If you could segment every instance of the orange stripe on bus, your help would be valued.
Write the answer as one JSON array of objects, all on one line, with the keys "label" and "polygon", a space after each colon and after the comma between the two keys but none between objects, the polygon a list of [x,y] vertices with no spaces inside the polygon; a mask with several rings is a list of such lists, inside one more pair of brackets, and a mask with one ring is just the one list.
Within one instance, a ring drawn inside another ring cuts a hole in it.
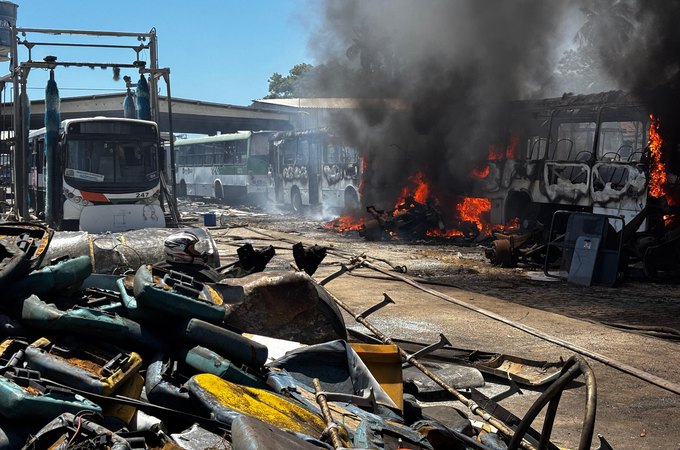
[{"label": "orange stripe on bus", "polygon": [[99,193],[94,193],[82,191],[80,191],[82,198],[86,200],[91,202],[108,203],[109,199],[103,194]]}]

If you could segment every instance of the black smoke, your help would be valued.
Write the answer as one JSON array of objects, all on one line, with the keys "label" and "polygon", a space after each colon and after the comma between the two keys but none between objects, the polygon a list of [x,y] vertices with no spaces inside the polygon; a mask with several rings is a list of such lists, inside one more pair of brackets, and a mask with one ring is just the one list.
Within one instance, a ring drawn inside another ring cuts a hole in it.
[{"label": "black smoke", "polygon": [[509,100],[543,96],[542,88],[553,72],[565,19],[573,9],[570,2],[537,0],[491,1],[467,0],[326,0],[323,5],[322,23],[312,40],[321,63],[315,70],[320,91],[329,96],[397,100],[387,102],[367,101],[361,110],[335,117],[334,128],[365,152],[369,163],[369,175],[365,181],[365,203],[391,207],[407,178],[418,171],[424,172],[441,198],[463,194],[467,187],[468,173],[486,154],[489,143],[502,140],[497,131]]},{"label": "black smoke", "polygon": [[[640,101],[646,104],[650,112],[660,120],[660,133],[666,143],[666,148],[676,148],[680,141],[680,54],[680,27],[677,22],[680,15],[680,0],[644,0],[612,2],[614,7],[619,4],[628,5],[630,26],[623,35],[628,37],[617,52],[612,52],[610,42],[615,34],[621,35],[621,29],[612,29],[611,34],[599,42],[599,49],[603,64],[609,75],[617,81],[621,88],[631,93]],[[673,152],[665,152],[668,161],[673,158]]]}]

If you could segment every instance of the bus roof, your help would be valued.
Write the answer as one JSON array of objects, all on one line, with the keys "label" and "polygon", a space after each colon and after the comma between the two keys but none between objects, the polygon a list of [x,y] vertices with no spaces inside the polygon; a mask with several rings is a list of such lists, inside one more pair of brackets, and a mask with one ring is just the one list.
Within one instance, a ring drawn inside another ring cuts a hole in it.
[{"label": "bus roof", "polygon": [[[63,130],[67,128],[69,124],[74,123],[101,121],[122,122],[129,122],[152,125],[157,126],[156,122],[152,121],[138,119],[126,118],[112,117],[98,116],[93,117],[81,118],[66,119],[60,122],[60,130]],[[29,130],[29,138],[46,133],[46,127],[41,128],[36,130]]]},{"label": "bus roof", "polygon": [[132,122],[136,123],[158,125],[153,121],[145,120],[129,118],[112,117],[98,116],[93,117],[81,118],[67,119],[62,121],[60,125],[61,128],[65,128],[68,124],[73,123],[100,121],[125,122]]},{"label": "bus roof", "polygon": [[174,142],[174,146],[202,143],[219,142],[243,140],[249,139],[252,135],[268,133],[273,134],[273,131],[238,131],[234,133],[228,133],[204,137],[183,139],[179,139]]}]

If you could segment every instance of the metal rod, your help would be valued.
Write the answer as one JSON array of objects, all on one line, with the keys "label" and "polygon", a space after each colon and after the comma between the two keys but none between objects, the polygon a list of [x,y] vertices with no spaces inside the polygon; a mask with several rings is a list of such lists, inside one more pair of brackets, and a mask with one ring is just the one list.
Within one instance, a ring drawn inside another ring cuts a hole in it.
[{"label": "metal rod", "polygon": [[20,98],[19,105],[20,125],[18,129],[20,130],[20,142],[19,151],[17,155],[21,158],[14,161],[19,167],[19,183],[20,189],[17,189],[14,200],[16,205],[19,216],[24,220],[28,219],[28,206],[27,202],[28,184],[27,174],[28,170],[27,158],[28,152],[28,137],[30,126],[27,122],[30,103],[26,90],[27,79],[29,71],[22,68],[21,72],[20,87]]},{"label": "metal rod", "polygon": [[[344,273],[348,273],[357,268],[362,267],[362,263],[360,260],[359,262],[352,264],[348,266],[344,264],[341,264],[341,268],[336,272],[328,276],[318,283],[322,286],[344,274]],[[334,254],[333,252],[329,251],[329,253]]]},{"label": "metal rod", "polygon": [[[170,151],[171,175],[171,180],[172,186],[171,195],[168,201],[171,205],[170,208],[176,222],[179,226],[180,218],[177,202],[176,187],[176,172],[174,142],[173,115],[172,112],[172,100],[170,78],[169,74],[171,70],[167,69],[168,70],[162,74],[166,83],[167,93],[166,98],[168,109],[168,125],[170,137],[170,141],[169,145]],[[160,126],[160,113],[159,115],[159,128]]]},{"label": "metal rod", "polygon": [[315,390],[316,400],[319,405],[331,439],[333,447],[336,449],[343,448],[343,444],[340,438],[337,427],[338,426],[333,419],[327,403],[326,396],[322,391],[322,387],[318,378],[314,378],[312,381]]},{"label": "metal rod", "polygon": [[[161,121],[158,97],[159,96],[157,82],[157,72],[152,72],[152,76],[149,79],[150,103],[153,113],[154,118],[160,129],[160,119]],[[154,27],[150,31],[149,46],[148,44],[149,52],[149,66],[152,71],[158,71],[158,58],[157,37]],[[166,84],[169,84],[169,78],[164,72],[159,75],[164,75]],[[167,73],[169,74],[169,69],[167,69]],[[170,97],[169,92],[167,97]]]},{"label": "metal rod", "polygon": [[[327,291],[336,304],[348,313],[359,323],[367,328],[385,344],[390,345],[395,345],[403,358],[408,359],[410,364],[414,366],[462,403],[469,408],[471,412],[477,415],[485,420],[505,435],[511,438],[514,436],[514,431],[505,424],[494,417],[475,402],[462,394],[447,384],[444,380],[406,352],[397,345],[392,340],[364,318],[357,314],[347,305],[331,293]],[[526,440],[522,440],[521,446],[528,450],[537,450],[534,446]]]},{"label": "metal rod", "polygon": [[29,42],[25,40],[18,42],[24,46],[28,45],[35,46],[44,46],[67,47],[82,47],[105,48],[132,49],[135,50],[147,48],[149,47],[145,45],[139,45],[135,46],[131,45],[100,44],[71,43],[45,42]]},{"label": "metal rod", "polygon": [[34,33],[56,35],[64,34],[77,35],[100,36],[127,37],[133,37],[137,38],[142,37],[147,38],[151,37],[152,33],[117,32],[104,31],[80,30],[56,29],[25,28],[24,28],[16,28],[17,33]]},{"label": "metal rod", "polygon": [[13,161],[14,169],[13,192],[13,209],[18,221],[22,219],[17,205],[19,192],[23,190],[20,185],[23,166],[21,163],[23,152],[23,134],[21,131],[21,113],[19,105],[20,94],[19,91],[19,83],[20,69],[18,65],[17,52],[16,28],[12,27],[13,42],[11,56],[11,67],[13,87],[13,108],[14,136]]},{"label": "metal rod", "polygon": [[132,68],[141,68],[138,64],[119,63],[93,62],[89,62],[85,63],[81,62],[60,62],[29,61],[21,63],[21,67],[35,68],[52,69],[59,66],[68,67],[72,66],[75,67],[91,67],[95,68],[100,67],[109,67]]},{"label": "metal rod", "polygon": [[480,308],[463,301],[434,290],[423,286],[412,280],[403,276],[391,273],[364,260],[364,266],[403,282],[422,291],[430,294],[446,301],[452,303],[508,325],[521,330],[529,334],[563,347],[598,361],[604,364],[657,386],[670,392],[680,395],[680,385],[600,354],[589,350],[543,332],[517,322],[513,321],[491,311]]}]

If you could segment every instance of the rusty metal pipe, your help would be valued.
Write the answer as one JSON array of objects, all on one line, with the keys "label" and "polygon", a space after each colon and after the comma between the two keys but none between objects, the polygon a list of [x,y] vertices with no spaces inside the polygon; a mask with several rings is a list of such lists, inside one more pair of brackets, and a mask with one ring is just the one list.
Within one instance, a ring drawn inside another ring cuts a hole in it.
[{"label": "rusty metal pipe", "polygon": [[[496,428],[503,434],[511,438],[515,435],[514,431],[501,421],[497,419],[471,399],[469,399],[455,389],[450,386],[442,379],[426,367],[415,358],[410,355],[393,342],[390,338],[359,314],[355,313],[351,308],[332,294],[328,292],[331,297],[336,303],[340,307],[348,313],[359,323],[367,328],[385,344],[396,346],[401,356],[410,364],[414,366],[453,396],[459,401],[469,408],[471,412],[480,417]],[[521,446],[527,450],[537,450],[534,446],[526,440],[521,440]]]},{"label": "rusty metal pipe", "polygon": [[323,393],[319,378],[313,378],[313,386],[315,390],[316,400],[319,405],[331,439],[334,449],[344,448],[338,432],[337,425],[334,421],[327,403],[326,395]]},{"label": "rusty metal pipe", "polygon": [[363,265],[385,275],[404,282],[415,288],[439,298],[508,325],[544,340],[568,349],[599,362],[673,393],[680,395],[680,384],[672,382],[621,362],[592,351],[517,322],[513,321],[491,311],[480,308],[432,289],[427,288],[412,280],[403,276],[389,272],[374,265],[365,260]]},{"label": "rusty metal pipe", "polygon": [[586,450],[590,449],[595,423],[597,399],[595,378],[592,370],[584,359],[577,355],[573,355],[566,363],[559,378],[548,387],[527,411],[522,420],[515,429],[516,433],[508,445],[508,450],[513,450],[518,448],[520,438],[524,436],[537,416],[544,407],[549,404],[545,419],[538,450],[548,448],[548,443],[561,395],[567,385],[583,373],[586,383],[586,408],[578,450]]}]

